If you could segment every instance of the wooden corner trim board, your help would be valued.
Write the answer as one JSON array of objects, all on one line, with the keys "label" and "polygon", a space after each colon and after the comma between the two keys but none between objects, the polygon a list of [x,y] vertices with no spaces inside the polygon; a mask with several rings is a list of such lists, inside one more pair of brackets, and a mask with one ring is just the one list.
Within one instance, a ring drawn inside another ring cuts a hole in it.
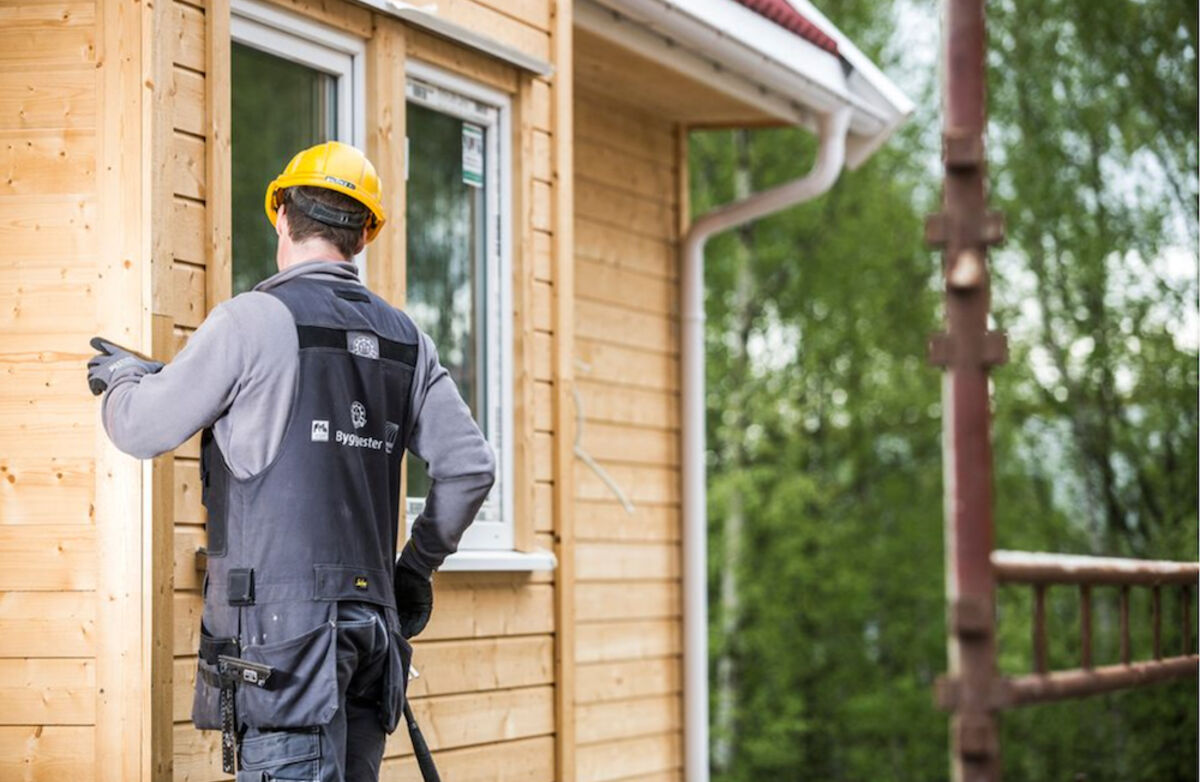
[{"label": "wooden corner trim board", "polygon": [[[143,767],[149,770],[147,778],[152,782],[171,782],[173,775],[174,750],[173,703],[174,553],[174,452],[156,458],[150,466],[150,512],[143,536],[143,576],[142,598],[149,652],[143,663],[143,675],[149,686],[143,706],[150,722],[143,751]],[[175,353],[174,323],[169,316],[155,314],[152,319],[153,356],[168,362]]]},{"label": "wooden corner trim board", "polygon": [[512,101],[514,116],[511,124],[513,159],[512,218],[515,222],[512,247],[514,324],[513,367],[514,487],[514,548],[529,552],[534,544],[535,437],[533,402],[535,371],[534,361],[535,347],[534,283],[532,265],[532,221],[527,219],[532,201],[533,169],[532,79],[525,74],[518,74],[517,94]]},{"label": "wooden corner trim board", "polygon": [[[99,101],[98,149],[103,162],[97,172],[98,225],[104,226],[97,249],[96,330],[115,341],[148,351],[152,351],[149,305],[153,289],[153,199],[158,178],[154,170],[156,141],[154,108],[160,91],[169,89],[169,81],[161,77],[154,54],[158,32],[165,29],[168,4],[112,0],[101,4],[98,22]],[[95,654],[96,690],[94,748],[95,782],[125,782],[150,779],[149,766],[154,727],[150,676],[153,640],[143,596],[147,574],[147,538],[151,468],[120,454],[97,425],[95,438],[95,479],[94,512],[98,569],[95,596]]]},{"label": "wooden corner trim board", "polygon": [[207,311],[232,295],[232,221],[231,100],[230,85],[231,71],[230,0],[208,0],[206,19],[205,131],[206,135],[206,196],[207,262],[206,267]]},{"label": "wooden corner trim board", "polygon": [[552,85],[552,138],[554,199],[553,222],[553,298],[554,355],[553,366],[554,396],[554,488],[553,503],[556,528],[556,554],[558,565],[555,595],[556,643],[555,656],[556,704],[556,779],[562,782],[574,782],[577,775],[575,724],[575,555],[573,510],[574,494],[574,414],[572,394],[574,373],[574,232],[573,102],[572,3],[568,0],[555,0],[552,14],[552,54],[556,72]]}]

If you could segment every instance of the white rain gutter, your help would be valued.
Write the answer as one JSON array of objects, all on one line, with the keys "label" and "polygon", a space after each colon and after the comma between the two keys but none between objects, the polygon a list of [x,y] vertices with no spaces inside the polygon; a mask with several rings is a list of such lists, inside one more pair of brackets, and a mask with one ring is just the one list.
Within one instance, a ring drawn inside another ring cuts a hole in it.
[{"label": "white rain gutter", "polygon": [[837,180],[846,160],[846,142],[852,110],[844,105],[818,117],[819,148],[815,164],[807,175],[715,209],[693,221],[682,244],[682,437],[684,646],[685,782],[709,782],[709,756],[707,570],[707,533],[705,451],[704,252],[707,240],[713,235],[825,194]]}]

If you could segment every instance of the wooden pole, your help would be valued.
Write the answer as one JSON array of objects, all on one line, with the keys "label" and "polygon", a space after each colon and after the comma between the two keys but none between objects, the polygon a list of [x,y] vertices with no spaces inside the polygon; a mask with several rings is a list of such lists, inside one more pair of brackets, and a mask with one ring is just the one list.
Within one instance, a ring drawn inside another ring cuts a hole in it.
[{"label": "wooden pole", "polygon": [[1039,584],[1034,586],[1033,637],[1034,663],[1034,671],[1039,674],[1044,674],[1048,671],[1045,611],[1045,585]]},{"label": "wooden pole", "polygon": [[926,239],[944,249],[946,331],[932,340],[931,359],[945,368],[943,388],[943,436],[946,507],[946,582],[950,635],[948,640],[949,674],[960,682],[951,728],[952,777],[957,782],[996,782],[1000,776],[997,724],[991,693],[996,675],[994,629],[994,578],[990,557],[993,549],[992,476],[988,374],[990,366],[1004,361],[1003,337],[988,331],[989,290],[986,246],[999,240],[999,223],[986,207],[984,135],[986,117],[985,25],[983,0],[948,0],[944,3],[943,102],[943,150],[944,178],[942,212],[929,216]]},{"label": "wooden pole", "polygon": [[1090,585],[1084,584],[1080,586],[1080,607],[1081,625],[1080,629],[1081,637],[1081,668],[1088,669],[1092,667],[1092,621],[1091,610],[1092,606]]},{"label": "wooden pole", "polygon": [[1128,665],[1131,660],[1131,650],[1129,620],[1129,604],[1130,588],[1127,584],[1120,587],[1120,602],[1119,606],[1120,620],[1120,657],[1122,664]]}]

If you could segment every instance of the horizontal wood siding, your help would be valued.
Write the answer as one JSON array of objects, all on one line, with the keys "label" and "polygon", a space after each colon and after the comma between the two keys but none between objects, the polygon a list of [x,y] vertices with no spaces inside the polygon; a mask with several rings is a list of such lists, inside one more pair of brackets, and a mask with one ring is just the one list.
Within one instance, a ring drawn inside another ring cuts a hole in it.
[{"label": "horizontal wood siding", "polygon": [[15,0],[0,7],[0,163],[0,297],[0,780],[67,778],[84,782],[96,779],[93,733],[97,713],[96,652],[97,529],[94,514],[96,471],[97,405],[85,387],[83,367],[89,338],[95,333],[98,109],[97,10],[94,2]]},{"label": "horizontal wood siding", "polygon": [[682,740],[679,419],[679,338],[677,269],[678,181],[675,126],[577,85],[575,103],[575,281],[576,383],[583,421],[578,440],[631,501],[634,511],[628,514],[606,481],[581,460],[575,464],[576,771],[579,782],[632,779],[679,780]]}]

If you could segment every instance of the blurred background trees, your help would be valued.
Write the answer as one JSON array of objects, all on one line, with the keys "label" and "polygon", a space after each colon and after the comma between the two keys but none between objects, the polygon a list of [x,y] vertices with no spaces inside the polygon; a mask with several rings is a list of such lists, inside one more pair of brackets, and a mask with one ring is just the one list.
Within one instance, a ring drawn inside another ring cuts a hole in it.
[{"label": "blurred background trees", "polygon": [[[710,582],[714,779],[935,780],[948,778],[946,717],[932,705],[931,683],[945,667],[939,371],[925,362],[925,337],[940,328],[940,258],[922,244],[922,220],[939,199],[938,6],[929,0],[829,0],[820,8],[900,82],[919,105],[917,115],[884,150],[821,199],[712,240],[707,254]],[[1197,347],[1197,4],[1122,0],[998,0],[989,4],[991,202],[1008,216],[1008,242],[993,253],[995,323],[1009,332],[1012,361],[994,372],[997,543],[1005,548],[1180,559],[1197,557]],[[1032,780],[1195,780],[1198,694],[1194,681],[1005,714],[1001,747],[1008,779]],[[815,141],[802,131],[775,130],[693,132],[690,165],[692,214],[805,173],[814,158]],[[1029,599],[1024,590],[1000,590],[1001,669],[1012,674],[1030,669]],[[1077,660],[1076,597],[1051,591],[1051,663],[1069,667]],[[1116,594],[1096,594],[1097,662],[1116,661]],[[1148,601],[1134,600],[1135,620],[1148,630]],[[1148,632],[1134,639],[1134,655],[1148,653]],[[1168,621],[1179,616],[1173,597],[1164,603]],[[1168,631],[1165,648],[1178,651],[1180,638]]]}]

